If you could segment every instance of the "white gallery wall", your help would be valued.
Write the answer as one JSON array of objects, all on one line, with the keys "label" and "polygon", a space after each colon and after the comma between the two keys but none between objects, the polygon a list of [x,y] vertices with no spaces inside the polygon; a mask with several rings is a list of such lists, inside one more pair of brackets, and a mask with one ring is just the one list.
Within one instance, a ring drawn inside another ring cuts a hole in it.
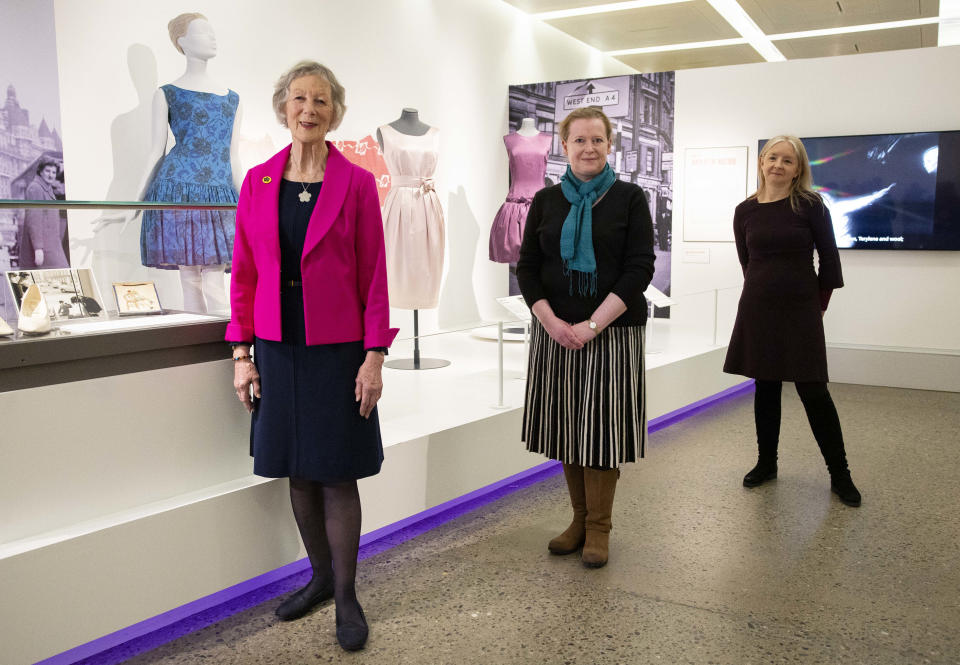
[{"label": "white gallery wall", "polygon": [[[673,257],[673,295],[681,295],[742,284],[742,276],[733,242],[683,242],[684,151],[692,147],[749,146],[749,191],[755,189],[758,140],[786,132],[801,136],[828,136],[960,129],[960,86],[956,85],[960,64],[960,47],[955,46],[681,71],[676,74],[676,181]],[[834,293],[825,321],[827,344],[925,349],[959,350],[960,342],[960,252],[945,252],[840,250],[846,286]],[[709,251],[709,263],[684,262],[703,254],[703,249]]]},{"label": "white gallery wall", "polygon": [[[151,99],[157,87],[181,76],[186,62],[169,41],[166,23],[181,12],[199,11],[208,17],[216,33],[219,53],[208,65],[211,75],[241,95],[241,154],[244,170],[262,161],[289,142],[289,133],[277,123],[270,102],[273,83],[285,69],[300,59],[315,59],[331,67],[346,88],[348,109],[344,122],[330,137],[349,140],[375,134],[377,127],[398,118],[403,107],[417,108],[423,121],[442,130],[438,190],[447,215],[447,259],[439,309],[424,312],[421,321],[425,329],[505,316],[493,299],[507,294],[507,267],[487,260],[487,238],[492,221],[508,190],[507,161],[501,137],[507,130],[509,84],[630,73],[634,70],[496,0],[363,0],[337,1],[293,0],[276,3],[228,0],[149,2],[145,0],[99,0],[95,3],[59,0],[55,4],[68,198],[84,200],[136,200],[136,185],[146,168]],[[162,300],[172,308],[181,304],[177,273],[142,268],[139,255],[139,219],[124,228],[117,224],[96,235],[91,226],[98,213],[73,211],[70,218],[74,263],[95,267],[102,283],[122,279],[153,279],[160,284]],[[411,313],[394,309],[392,322],[410,334]]]}]

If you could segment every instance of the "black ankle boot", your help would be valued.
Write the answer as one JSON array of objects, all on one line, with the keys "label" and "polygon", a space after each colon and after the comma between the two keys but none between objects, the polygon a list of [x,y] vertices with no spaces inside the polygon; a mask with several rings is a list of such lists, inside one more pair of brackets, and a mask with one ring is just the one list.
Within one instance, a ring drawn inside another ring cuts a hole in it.
[{"label": "black ankle boot", "polygon": [[757,487],[770,480],[777,478],[777,465],[776,461],[771,462],[762,460],[742,478],[744,487]]},{"label": "black ankle boot", "polygon": [[859,507],[861,504],[861,495],[853,482],[850,474],[848,470],[831,474],[831,491],[837,494],[838,498],[845,504],[852,507]]},{"label": "black ankle boot", "polygon": [[301,618],[316,606],[323,602],[332,598],[334,594],[332,583],[316,583],[312,580],[309,584],[293,594],[277,607],[275,611],[276,616],[282,620],[289,621]]}]

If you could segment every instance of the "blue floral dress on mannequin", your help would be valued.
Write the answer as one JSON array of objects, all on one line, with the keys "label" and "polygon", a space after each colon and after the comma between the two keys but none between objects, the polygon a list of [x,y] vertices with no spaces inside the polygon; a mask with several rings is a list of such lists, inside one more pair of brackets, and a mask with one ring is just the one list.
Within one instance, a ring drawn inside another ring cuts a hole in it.
[{"label": "blue floral dress on mannequin", "polygon": [[[237,203],[238,194],[233,184],[230,151],[235,118],[239,102],[239,95],[230,89],[226,95],[191,91],[170,84],[162,86],[169,109],[169,123],[176,140],[175,146],[162,160],[144,197],[144,201]],[[226,264],[228,269],[232,259],[235,228],[235,213],[231,210],[146,210],[141,229],[141,259],[144,266],[165,269],[176,269],[180,266],[208,266]]]}]

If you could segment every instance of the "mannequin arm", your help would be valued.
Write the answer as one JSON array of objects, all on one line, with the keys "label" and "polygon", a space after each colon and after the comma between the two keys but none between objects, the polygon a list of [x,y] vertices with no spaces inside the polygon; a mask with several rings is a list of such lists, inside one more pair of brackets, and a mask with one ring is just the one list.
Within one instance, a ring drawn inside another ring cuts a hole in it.
[{"label": "mannequin arm", "polygon": [[148,168],[142,177],[137,190],[139,200],[142,200],[157,168],[161,159],[165,155],[168,135],[169,111],[164,92],[159,88],[155,93],[152,105],[151,134],[151,148],[146,161]]}]

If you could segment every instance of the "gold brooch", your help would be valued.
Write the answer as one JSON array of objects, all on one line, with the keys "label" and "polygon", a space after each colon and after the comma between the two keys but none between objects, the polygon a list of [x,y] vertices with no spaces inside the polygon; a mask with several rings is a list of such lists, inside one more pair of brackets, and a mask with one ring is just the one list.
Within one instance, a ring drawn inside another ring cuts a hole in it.
[{"label": "gold brooch", "polygon": [[262,182],[265,184],[269,184],[272,180],[273,179],[269,176],[265,176],[262,178]]}]

